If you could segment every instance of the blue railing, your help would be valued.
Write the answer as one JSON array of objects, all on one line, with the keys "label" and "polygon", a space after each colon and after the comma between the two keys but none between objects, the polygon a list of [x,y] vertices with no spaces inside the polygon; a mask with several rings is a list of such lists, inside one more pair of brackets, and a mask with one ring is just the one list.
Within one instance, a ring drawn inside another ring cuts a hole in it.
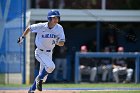
[{"label": "blue railing", "polygon": [[83,57],[92,58],[90,57],[95,58],[124,58],[122,57],[127,58],[134,58],[135,60],[135,83],[139,83],[140,81],[140,53],[136,52],[129,52],[119,53],[115,52],[111,53],[97,52],[96,53],[94,52],[80,53],[82,52],[76,52],[75,59],[75,78],[74,79],[75,83],[78,83],[79,79],[79,73],[80,75],[79,70],[79,59]]}]

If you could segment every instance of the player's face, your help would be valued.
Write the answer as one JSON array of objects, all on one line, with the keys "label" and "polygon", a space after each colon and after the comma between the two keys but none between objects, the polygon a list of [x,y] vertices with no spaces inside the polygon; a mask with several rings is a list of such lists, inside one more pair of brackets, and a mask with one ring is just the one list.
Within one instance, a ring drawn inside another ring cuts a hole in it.
[{"label": "player's face", "polygon": [[57,24],[59,21],[58,17],[52,17],[52,18],[51,22],[55,24]]}]

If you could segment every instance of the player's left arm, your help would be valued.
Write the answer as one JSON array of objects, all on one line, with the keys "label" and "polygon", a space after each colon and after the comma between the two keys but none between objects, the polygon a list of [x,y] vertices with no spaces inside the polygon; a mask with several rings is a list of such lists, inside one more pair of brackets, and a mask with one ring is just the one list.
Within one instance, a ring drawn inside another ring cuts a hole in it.
[{"label": "player's left arm", "polygon": [[62,27],[58,36],[57,37],[56,41],[56,45],[60,46],[64,46],[65,40],[65,36],[64,32],[63,27]]},{"label": "player's left arm", "polygon": [[65,41],[64,37],[65,39],[64,35],[63,37],[59,36],[61,37],[57,37],[56,41],[56,45],[60,46],[64,46]]},{"label": "player's left arm", "polygon": [[64,46],[65,41],[64,43],[64,41],[61,41],[56,44],[56,45],[60,46]]}]

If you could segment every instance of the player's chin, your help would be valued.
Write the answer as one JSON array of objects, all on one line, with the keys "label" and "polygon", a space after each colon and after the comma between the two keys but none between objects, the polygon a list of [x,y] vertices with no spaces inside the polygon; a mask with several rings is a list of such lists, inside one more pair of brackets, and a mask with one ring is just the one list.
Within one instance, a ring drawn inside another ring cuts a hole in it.
[{"label": "player's chin", "polygon": [[56,24],[60,21],[56,20],[55,19],[54,24]]},{"label": "player's chin", "polygon": [[57,22],[54,23],[55,25],[59,23]]}]

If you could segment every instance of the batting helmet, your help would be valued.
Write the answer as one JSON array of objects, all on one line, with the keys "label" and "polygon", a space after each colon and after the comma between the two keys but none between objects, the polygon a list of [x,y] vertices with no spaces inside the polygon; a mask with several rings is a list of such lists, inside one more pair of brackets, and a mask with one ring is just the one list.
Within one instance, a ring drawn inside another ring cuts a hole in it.
[{"label": "batting helmet", "polygon": [[51,21],[51,18],[54,17],[58,17],[58,18],[60,22],[60,15],[59,11],[55,10],[50,10],[52,11],[48,12],[48,16],[46,17],[48,17],[48,21]]}]

